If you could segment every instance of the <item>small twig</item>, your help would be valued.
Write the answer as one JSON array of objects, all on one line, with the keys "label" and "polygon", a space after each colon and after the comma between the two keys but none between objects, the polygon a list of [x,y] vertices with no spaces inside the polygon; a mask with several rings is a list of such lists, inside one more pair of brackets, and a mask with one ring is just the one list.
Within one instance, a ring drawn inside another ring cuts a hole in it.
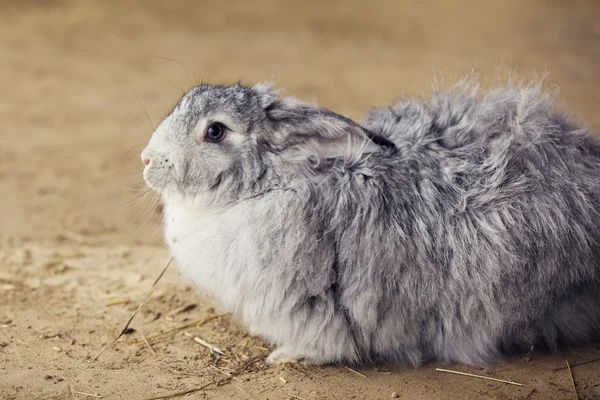
[{"label": "small twig", "polygon": [[190,376],[198,377],[199,375],[197,373],[195,374],[182,371],[174,370],[176,369],[171,369],[171,372],[177,374],[181,375]]},{"label": "small twig", "polygon": [[[204,319],[205,318],[197,320],[191,322],[159,333],[146,337],[146,340],[150,340],[176,332],[181,330],[187,328],[203,323]],[[129,345],[138,344],[145,342],[142,338],[137,340],[133,340],[128,342]]]},{"label": "small twig", "polygon": [[237,362],[240,362],[240,357],[235,353],[233,353],[234,357],[235,357]]},{"label": "small twig", "polygon": [[513,385],[520,386],[526,386],[523,384],[512,381],[505,380],[478,375],[463,372],[444,369],[436,368],[436,371],[443,372],[460,375],[466,376],[483,379],[495,381]]},{"label": "small twig", "polygon": [[570,366],[568,360],[565,360],[567,368],[568,369],[571,381],[575,396],[575,400],[579,400],[579,398],[575,384],[574,377]]},{"label": "small twig", "polygon": [[[587,361],[574,364],[572,364],[571,363],[570,368],[573,368],[579,366],[596,362],[600,361],[600,358],[596,358],[596,359],[589,360]],[[567,367],[563,367],[554,369],[552,370],[555,372],[562,370],[567,369]]]},{"label": "small twig", "polygon": [[243,380],[232,375],[232,373],[224,371],[223,369],[216,367],[216,365],[210,365],[210,368],[212,368],[222,374],[226,376],[241,382],[243,382]]},{"label": "small twig", "polygon": [[[197,320],[191,322],[171,329],[163,332],[146,337],[147,341],[153,339],[163,336],[197,325],[201,325],[211,320],[227,315],[229,313],[219,314],[211,315],[201,319]],[[145,341],[142,339],[140,340],[133,340],[128,342],[129,346],[130,345],[142,343]]]},{"label": "small twig", "polygon": [[153,347],[151,345],[148,341],[146,337],[142,334],[142,338],[144,342],[155,356],[157,356],[157,354]]},{"label": "small twig", "polygon": [[296,399],[303,400],[308,400],[304,398],[296,395],[290,394],[286,394],[289,396]]},{"label": "small twig", "polygon": [[225,371],[222,369],[217,367],[217,366],[213,364],[208,367],[211,368],[224,375],[228,377],[230,377],[233,375],[229,372]]},{"label": "small twig", "polygon": [[345,367],[346,369],[364,378],[367,378],[367,376],[353,369],[346,366]]},{"label": "small twig", "polygon": [[171,257],[160,274],[154,282],[143,300],[138,307],[133,313],[123,328],[118,335],[109,345],[105,347],[91,360],[87,363],[86,369],[101,356],[102,353],[114,345],[120,338],[129,327],[130,324],[136,315],[148,299],[149,299],[157,284],[164,274],[173,260]]},{"label": "small twig", "polygon": [[167,313],[168,316],[172,316],[183,313],[188,312],[194,310],[197,306],[197,304],[190,304],[185,306],[177,308]]},{"label": "small twig", "polygon": [[213,345],[198,337],[192,335],[186,332],[185,331],[185,335],[192,338],[197,343],[207,348],[212,352],[215,352],[221,355],[224,355],[223,351],[220,348]]},{"label": "small twig", "polygon": [[232,375],[220,379],[216,379],[211,381],[206,384],[199,387],[190,389],[185,391],[178,392],[166,395],[154,397],[146,400],[163,400],[175,398],[198,392],[203,390],[213,385],[218,386],[222,384],[228,383],[235,377],[233,376],[242,372],[249,366],[259,360],[265,352],[261,352],[261,353],[254,357],[249,360],[241,366],[235,369],[231,374]]},{"label": "small twig", "polygon": [[74,391],[73,393],[79,395],[98,398],[103,398],[103,396],[95,394],[82,392],[78,391]]},{"label": "small twig", "polygon": [[170,394],[169,395],[159,396],[148,399],[149,400],[163,400],[175,398],[183,396],[201,391],[209,387],[214,384],[218,385],[220,383],[224,383],[229,381],[233,378],[229,377],[218,380],[214,380],[202,386],[184,391]]}]

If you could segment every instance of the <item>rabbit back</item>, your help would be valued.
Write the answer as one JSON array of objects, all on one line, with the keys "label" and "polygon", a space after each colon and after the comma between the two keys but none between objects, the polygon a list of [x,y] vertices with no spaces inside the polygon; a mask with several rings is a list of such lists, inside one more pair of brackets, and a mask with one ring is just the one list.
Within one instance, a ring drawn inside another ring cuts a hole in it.
[{"label": "rabbit back", "polygon": [[[453,91],[435,96],[432,100],[400,102],[389,108],[373,110],[362,123],[368,129],[394,142],[399,150],[396,159],[369,157],[370,166],[355,166],[359,176],[361,167],[376,175],[360,180],[338,173],[331,175],[332,185],[320,185],[318,198],[333,199],[319,218],[325,221],[339,258],[340,308],[347,310],[349,326],[355,326],[358,345],[367,357],[415,363],[431,358],[473,364],[490,361],[508,349],[565,343],[580,343],[599,339],[600,327],[600,235],[600,142],[554,110],[550,97],[535,87],[514,87],[497,90],[481,98],[469,93]],[[381,172],[373,172],[376,164]]]}]

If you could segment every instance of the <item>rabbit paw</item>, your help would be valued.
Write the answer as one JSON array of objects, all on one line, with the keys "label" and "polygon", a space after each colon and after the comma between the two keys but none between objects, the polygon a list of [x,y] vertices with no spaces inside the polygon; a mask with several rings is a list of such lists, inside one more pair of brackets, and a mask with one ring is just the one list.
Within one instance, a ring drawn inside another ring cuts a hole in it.
[{"label": "rabbit paw", "polygon": [[268,364],[274,365],[291,364],[298,364],[311,365],[312,363],[311,361],[300,356],[299,356],[292,350],[284,348],[278,348],[271,353],[266,360]]}]

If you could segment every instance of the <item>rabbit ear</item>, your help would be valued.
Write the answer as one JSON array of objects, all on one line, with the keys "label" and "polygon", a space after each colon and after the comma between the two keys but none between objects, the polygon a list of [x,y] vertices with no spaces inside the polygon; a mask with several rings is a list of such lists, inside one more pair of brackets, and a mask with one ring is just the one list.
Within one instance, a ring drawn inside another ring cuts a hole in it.
[{"label": "rabbit ear", "polygon": [[322,108],[316,108],[293,98],[286,98],[273,102],[266,110],[266,114],[272,125],[273,131],[267,142],[275,150],[284,154],[291,160],[297,161],[306,160],[313,164],[327,158],[342,158],[348,163],[354,163],[361,159],[363,154],[382,151],[389,147],[396,149],[393,144],[385,139],[378,137],[347,118]]},{"label": "rabbit ear", "polygon": [[275,82],[271,80],[268,80],[261,83],[257,84],[253,86],[253,90],[259,95],[262,108],[266,109],[276,101],[283,91],[283,89],[274,89]]}]

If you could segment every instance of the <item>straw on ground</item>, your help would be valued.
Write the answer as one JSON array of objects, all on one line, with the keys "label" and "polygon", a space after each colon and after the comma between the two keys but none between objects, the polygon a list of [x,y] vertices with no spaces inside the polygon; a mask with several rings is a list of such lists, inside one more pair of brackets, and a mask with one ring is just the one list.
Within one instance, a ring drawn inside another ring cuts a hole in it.
[{"label": "straw on ground", "polygon": [[242,365],[234,370],[230,375],[220,379],[213,380],[202,386],[183,391],[155,397],[146,400],[163,400],[175,398],[198,392],[203,390],[213,385],[217,386],[225,384],[231,382],[235,376],[243,372],[246,368],[260,360],[263,356],[265,352],[261,352],[261,353],[253,357],[246,362]]},{"label": "straw on ground", "polygon": [[[579,366],[597,362],[600,361],[600,358],[596,358],[596,359],[589,360],[587,361],[574,364],[571,364],[569,368],[573,368]],[[554,372],[566,369],[569,367],[561,367],[559,368],[553,369]]]},{"label": "straw on ground", "polygon": [[124,327],[111,343],[107,346],[102,349],[94,358],[89,361],[86,367],[87,368],[100,357],[102,353],[114,345],[119,339],[126,331],[133,320],[142,307],[150,297],[155,288],[157,284],[164,274],[172,262],[174,258],[170,258],[166,265],[160,274],[154,282],[143,300],[138,307],[133,313],[127,322]]},{"label": "straw on ground", "polygon": [[213,352],[222,355],[224,354],[222,350],[218,347],[211,344],[202,339],[187,332],[183,333],[189,337],[193,338],[194,341],[199,344],[207,348],[213,353]]},{"label": "straw on ground", "polygon": [[495,381],[508,384],[519,386],[526,386],[523,384],[512,381],[499,379],[480,375],[473,374],[457,371],[438,368],[436,368],[436,371],[460,375],[477,378],[482,379]]},{"label": "straw on ground", "polygon": [[[229,314],[227,313],[218,314],[210,315],[201,319],[196,320],[174,328],[149,336],[145,338],[146,340],[150,340],[170,334],[184,329],[198,325],[199,326],[211,320],[222,317]],[[129,345],[143,343],[144,339],[137,340],[133,340],[128,342]]]},{"label": "straw on ground", "polygon": [[367,378],[367,376],[349,367],[345,366],[346,369],[364,378]]},{"label": "straw on ground", "polygon": [[569,372],[570,377],[573,389],[574,390],[575,400],[579,400],[579,398],[575,384],[574,377],[570,366],[568,360],[565,360],[567,368]]}]

